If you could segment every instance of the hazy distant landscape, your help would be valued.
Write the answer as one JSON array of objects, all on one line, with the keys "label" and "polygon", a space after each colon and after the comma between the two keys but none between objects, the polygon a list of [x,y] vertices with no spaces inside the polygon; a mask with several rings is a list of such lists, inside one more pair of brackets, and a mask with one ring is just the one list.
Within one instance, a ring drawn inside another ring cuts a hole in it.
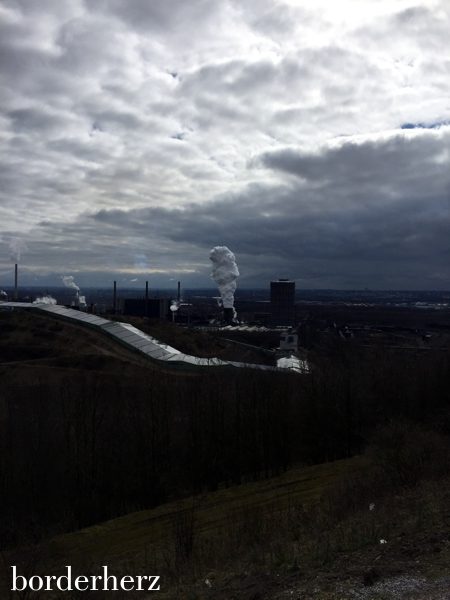
[{"label": "hazy distant landscape", "polygon": [[[414,306],[418,303],[434,305],[437,309],[441,305],[450,305],[450,291],[434,290],[341,290],[326,289],[312,290],[296,288],[296,302],[341,303],[354,303]],[[69,289],[59,286],[55,287],[21,286],[21,297],[33,299],[48,293],[56,298],[60,304],[69,303],[73,297],[73,292]],[[99,288],[91,287],[82,288],[89,302],[98,303],[112,304],[112,283],[111,286]],[[242,288],[238,287],[235,293],[236,300],[269,301],[269,288]],[[201,297],[214,298],[218,296],[217,288],[183,288],[183,296],[186,301]],[[141,288],[133,287],[122,287],[119,283],[118,294],[124,298],[143,297],[145,292],[145,285]],[[169,289],[153,289],[150,285],[150,296],[175,298],[177,293],[176,287]],[[12,296],[13,287],[2,281],[2,288]]]}]

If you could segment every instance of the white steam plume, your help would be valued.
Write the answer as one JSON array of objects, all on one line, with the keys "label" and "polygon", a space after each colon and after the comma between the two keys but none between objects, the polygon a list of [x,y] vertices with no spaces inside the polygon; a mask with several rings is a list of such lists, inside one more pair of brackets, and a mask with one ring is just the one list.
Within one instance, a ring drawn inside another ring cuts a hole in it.
[{"label": "white steam plume", "polygon": [[74,289],[79,292],[80,290],[79,286],[75,283],[74,278],[73,276],[62,276],[62,280],[64,284],[66,287]]},{"label": "white steam plume", "polygon": [[33,304],[41,304],[52,305],[56,305],[57,303],[56,299],[49,295],[44,296],[36,298],[33,302]]},{"label": "white steam plume", "polygon": [[75,305],[82,307],[86,307],[86,299],[84,295],[80,295],[80,287],[76,284],[73,276],[62,276],[62,280],[65,286],[68,288],[74,289],[76,293],[75,296]]},{"label": "white steam plume", "polygon": [[19,238],[15,237],[12,237],[9,242],[9,246],[10,256],[12,262],[16,263],[20,262],[22,252],[27,250],[27,246],[25,242]]},{"label": "white steam plume", "polygon": [[234,295],[237,285],[236,279],[239,275],[239,271],[236,263],[235,256],[226,246],[218,246],[211,249],[209,257],[213,264],[211,277],[217,284],[221,295],[223,307],[234,309]]},{"label": "white steam plume", "polygon": [[79,295],[81,294],[77,293],[77,297],[78,305],[83,308],[86,307],[86,299],[84,295]]}]

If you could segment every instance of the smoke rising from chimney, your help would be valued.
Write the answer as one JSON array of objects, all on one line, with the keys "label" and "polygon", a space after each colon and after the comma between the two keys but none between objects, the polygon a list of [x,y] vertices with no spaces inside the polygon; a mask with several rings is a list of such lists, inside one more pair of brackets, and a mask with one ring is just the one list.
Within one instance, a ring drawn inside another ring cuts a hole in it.
[{"label": "smoke rising from chimney", "polygon": [[76,293],[75,298],[75,305],[81,307],[86,307],[86,300],[84,295],[80,295],[80,287],[76,284],[73,276],[62,276],[62,280],[64,284],[67,288],[74,289]]},{"label": "smoke rising from chimney", "polygon": [[76,296],[78,306],[82,308],[85,308],[87,304],[86,303],[86,299],[84,295],[80,295],[78,292]]},{"label": "smoke rising from chimney", "polygon": [[181,305],[182,298],[181,297],[181,283],[182,282],[178,281],[177,286],[177,298],[171,300],[171,304],[170,309],[173,313],[174,312],[178,311]]},{"label": "smoke rising from chimney", "polygon": [[62,280],[65,286],[66,287],[74,289],[77,291],[81,291],[80,290],[79,286],[75,283],[74,278],[73,276],[62,276]]},{"label": "smoke rising from chimney", "polygon": [[209,257],[213,264],[211,276],[218,286],[222,300],[222,304],[225,309],[233,309],[234,316],[236,316],[236,312],[234,308],[234,295],[237,285],[237,279],[239,272],[236,262],[235,255],[225,246],[218,246],[211,249]]}]

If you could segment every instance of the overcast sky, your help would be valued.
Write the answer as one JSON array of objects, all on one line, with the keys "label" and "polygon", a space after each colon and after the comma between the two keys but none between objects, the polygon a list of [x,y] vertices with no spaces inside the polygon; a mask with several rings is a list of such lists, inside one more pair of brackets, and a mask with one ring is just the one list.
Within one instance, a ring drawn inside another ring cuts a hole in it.
[{"label": "overcast sky", "polygon": [[288,0],[4,0],[0,2],[0,225],[0,286],[10,283],[14,256],[21,249],[22,281],[36,284],[59,283],[61,275],[73,275],[81,285],[105,284],[116,277],[122,285],[140,285],[148,278],[153,286],[170,286],[179,278],[185,286],[211,286],[209,252],[214,245],[227,245],[236,255],[241,273],[240,286],[265,286],[271,278],[292,277],[300,288],[345,288],[450,289],[450,3],[445,0]]}]

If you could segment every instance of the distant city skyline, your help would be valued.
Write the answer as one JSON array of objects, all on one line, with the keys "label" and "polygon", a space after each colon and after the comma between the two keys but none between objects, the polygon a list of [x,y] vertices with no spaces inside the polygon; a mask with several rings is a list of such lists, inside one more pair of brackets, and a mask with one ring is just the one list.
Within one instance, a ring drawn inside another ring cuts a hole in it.
[{"label": "distant city skyline", "polygon": [[154,287],[169,288],[180,279],[185,287],[211,287],[209,252],[213,246],[227,245],[237,257],[240,274],[237,288],[266,287],[272,278],[292,277],[298,289],[450,290],[450,97],[449,56],[450,5],[443,0],[263,0],[257,3],[246,0],[104,0],[95,3],[84,0],[0,1],[1,64],[0,69],[0,288],[11,285],[15,259],[20,257],[20,282],[25,285],[58,285],[63,275],[74,276],[81,286],[108,286],[114,278],[122,285],[139,287],[148,279]]}]

